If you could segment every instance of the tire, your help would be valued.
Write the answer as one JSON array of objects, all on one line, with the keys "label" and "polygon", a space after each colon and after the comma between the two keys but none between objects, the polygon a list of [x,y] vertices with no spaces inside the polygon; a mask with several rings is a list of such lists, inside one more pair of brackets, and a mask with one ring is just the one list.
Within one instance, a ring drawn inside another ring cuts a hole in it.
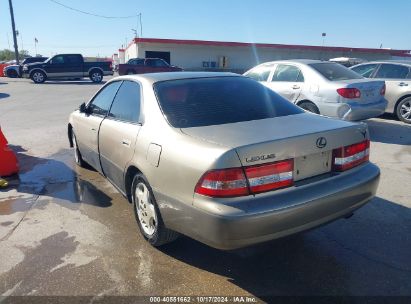
[{"label": "tire", "polygon": [[83,159],[81,154],[78,148],[78,147],[75,134],[73,130],[71,132],[73,146],[75,153],[75,161],[78,166],[82,168],[84,168],[88,165],[87,164]]},{"label": "tire", "polygon": [[12,78],[17,78],[19,77],[18,73],[14,70],[8,70],[7,73],[7,77]]},{"label": "tire", "polygon": [[43,83],[47,80],[47,76],[46,75],[43,71],[37,70],[36,70],[32,72],[30,77],[34,83],[39,84]]},{"label": "tire", "polygon": [[93,83],[101,83],[103,79],[103,73],[99,70],[92,70],[89,75],[90,79]]},{"label": "tire", "polygon": [[403,121],[404,123],[411,124],[411,97],[409,97],[404,99],[399,102],[396,108],[396,114],[399,120]]},{"label": "tire", "polygon": [[179,234],[165,227],[152,190],[146,178],[141,174],[137,174],[134,178],[132,184],[132,198],[135,217],[137,223],[140,231],[144,238],[154,247],[159,247],[175,240],[178,238]]},{"label": "tire", "polygon": [[300,102],[299,107],[300,107],[305,110],[311,112],[315,114],[320,114],[320,112],[317,106],[313,103],[309,101],[305,101],[301,103]]}]

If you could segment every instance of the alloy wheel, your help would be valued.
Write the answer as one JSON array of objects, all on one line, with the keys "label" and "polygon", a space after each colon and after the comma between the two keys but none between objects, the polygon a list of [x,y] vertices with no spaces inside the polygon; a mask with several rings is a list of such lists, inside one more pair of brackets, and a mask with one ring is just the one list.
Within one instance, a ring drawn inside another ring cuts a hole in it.
[{"label": "alloy wheel", "polygon": [[152,203],[149,190],[145,184],[140,182],[137,186],[135,192],[135,206],[140,224],[143,230],[146,235],[151,237],[156,232],[157,228],[158,221],[157,220],[157,216],[154,204]]}]

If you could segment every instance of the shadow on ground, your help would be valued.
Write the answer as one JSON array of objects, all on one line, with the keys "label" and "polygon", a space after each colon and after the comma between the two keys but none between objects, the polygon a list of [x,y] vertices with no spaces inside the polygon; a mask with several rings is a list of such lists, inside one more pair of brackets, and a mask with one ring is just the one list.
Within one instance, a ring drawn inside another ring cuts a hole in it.
[{"label": "shadow on ground", "polygon": [[411,126],[401,122],[398,122],[393,115],[387,114],[379,118],[383,119],[375,120],[368,120],[367,122],[370,132],[371,140],[375,142],[379,142],[388,144],[405,145],[411,145]]},{"label": "shadow on ground", "polygon": [[2,99],[10,97],[10,95],[6,93],[0,93],[0,99]]},{"label": "shadow on ground", "polygon": [[329,225],[309,232],[248,248],[229,252],[216,250],[184,237],[162,249],[162,252],[190,265],[221,276],[227,277],[229,281],[252,294],[270,303],[270,296],[287,295],[301,296],[308,295],[411,295],[411,261],[408,256],[411,251],[411,210],[381,198],[376,198],[368,205],[362,209],[350,220],[340,220]]},{"label": "shadow on ground", "polygon": [[[112,206],[112,199],[90,182],[79,177],[76,172],[72,170],[70,166],[73,166],[73,156],[71,150],[64,150],[47,158],[40,158],[29,155],[26,150],[19,146],[10,146],[16,153],[19,161],[20,169],[19,175],[8,179],[11,187],[1,190],[4,192],[13,189],[17,190],[18,196],[14,198],[12,197],[2,201],[2,212],[4,213],[6,209],[11,210],[22,211],[19,206],[23,206],[32,207],[26,202],[33,198],[22,199],[22,195],[27,194],[35,196],[46,196],[58,199],[57,202],[61,202],[64,206],[69,207],[76,204],[88,204],[104,208]],[[10,205],[10,208],[5,208],[6,203]]]},{"label": "shadow on ground", "polygon": [[[47,81],[39,85],[95,85],[96,85],[100,86],[105,84],[106,82],[107,81],[103,81],[100,83],[94,83],[91,81],[83,80],[82,82],[81,80],[77,81],[67,81],[61,80],[63,81]],[[38,84],[33,83],[33,85],[38,85]]]}]

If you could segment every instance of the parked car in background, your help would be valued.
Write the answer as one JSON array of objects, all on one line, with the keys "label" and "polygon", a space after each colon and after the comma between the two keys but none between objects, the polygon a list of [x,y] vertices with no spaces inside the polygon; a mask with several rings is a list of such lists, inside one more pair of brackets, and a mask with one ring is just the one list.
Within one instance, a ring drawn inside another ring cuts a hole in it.
[{"label": "parked car in background", "polygon": [[143,236],[154,246],[160,246],[175,239],[181,233],[219,249],[234,249],[298,233],[343,217],[347,217],[374,197],[379,181],[379,168],[369,162],[369,133],[366,125],[333,119],[305,112],[266,87],[246,77],[229,73],[194,73],[180,72],[118,77],[110,81],[87,103],[83,104],[69,118],[68,132],[70,144],[75,150],[76,163],[82,167],[86,162],[106,177],[126,197],[132,202],[137,223]]},{"label": "parked car in background", "polygon": [[373,79],[384,80],[387,86],[386,95],[388,102],[387,112],[395,114],[400,120],[411,125],[411,62],[403,61],[379,61],[377,62],[370,62],[365,64],[361,64],[353,67],[351,69],[364,77]]},{"label": "parked car in background", "polygon": [[387,106],[387,102],[384,97],[385,91],[385,85],[384,81],[376,80],[369,80],[364,78],[358,74],[339,64],[315,60],[307,60],[302,60],[276,61],[262,64],[245,73],[245,76],[255,79],[293,103],[308,111],[326,116],[335,117],[345,120],[355,121],[362,120],[379,116],[384,113]]},{"label": "parked car in background", "polygon": [[367,62],[368,61],[360,58],[340,57],[338,57],[338,58],[333,58],[328,60],[331,62],[338,63],[347,67],[350,67],[358,64]]},{"label": "parked car in background", "polygon": [[104,76],[113,75],[111,62],[96,62],[98,61],[90,62],[85,62],[81,54],[58,54],[42,63],[37,63],[27,64],[23,66],[23,77],[32,79],[36,83],[42,83],[49,79],[56,79],[60,80],[69,79],[80,79],[86,77],[90,78],[91,81],[95,83],[100,83],[103,79]]},{"label": "parked car in background", "polygon": [[139,58],[131,59],[125,64],[119,64],[118,69],[119,75],[145,74],[148,73],[167,72],[171,72],[182,71],[182,69],[178,67],[170,65],[162,59],[156,58],[145,58],[147,59]]},{"label": "parked car in background", "polygon": [[3,72],[5,76],[9,77],[10,78],[17,78],[22,77],[23,69],[24,64],[28,64],[47,61],[46,60],[49,58],[45,57],[28,57],[30,58],[25,58],[21,63],[20,65],[10,65],[4,68]]}]

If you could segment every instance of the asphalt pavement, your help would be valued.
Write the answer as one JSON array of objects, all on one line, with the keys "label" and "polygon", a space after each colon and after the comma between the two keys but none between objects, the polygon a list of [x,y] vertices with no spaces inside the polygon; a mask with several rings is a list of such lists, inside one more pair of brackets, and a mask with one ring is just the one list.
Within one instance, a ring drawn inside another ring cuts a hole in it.
[{"label": "asphalt pavement", "polygon": [[185,237],[161,249],[151,248],[139,234],[130,204],[97,172],[76,167],[73,154],[67,139],[67,123],[69,114],[83,102],[87,101],[101,87],[88,81],[64,82],[50,82],[37,86],[29,80],[0,78],[0,125],[12,148],[18,154],[21,170],[20,176],[9,180],[11,187],[0,191],[0,295],[71,295],[182,296],[253,296],[266,303],[272,296],[304,295],[327,296],[411,296],[411,127],[397,121],[388,115],[367,121],[372,138],[371,159],[381,168],[382,174],[377,197],[348,220],[343,219],[309,232],[264,244],[230,252],[219,251]]}]

